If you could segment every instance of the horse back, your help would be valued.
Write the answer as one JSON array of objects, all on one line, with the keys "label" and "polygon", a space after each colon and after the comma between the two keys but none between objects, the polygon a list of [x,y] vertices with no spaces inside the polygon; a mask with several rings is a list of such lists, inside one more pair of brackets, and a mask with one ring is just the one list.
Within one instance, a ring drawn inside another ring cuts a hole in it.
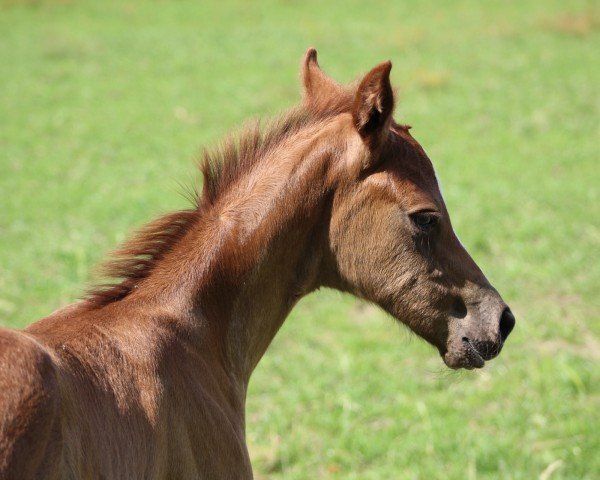
[{"label": "horse back", "polygon": [[174,478],[253,478],[244,438],[243,409],[232,405],[228,379],[204,348],[199,354],[193,348],[195,336],[188,331],[179,338],[180,329],[165,319],[158,319],[132,310],[122,312],[117,304],[98,311],[88,311],[74,304],[31,325],[23,332],[0,329],[0,479],[67,478],[89,479]]},{"label": "horse back", "polygon": [[58,478],[60,469],[59,461],[62,447],[60,424],[58,412],[60,405],[57,371],[54,361],[46,349],[25,333],[0,328],[0,479]]}]

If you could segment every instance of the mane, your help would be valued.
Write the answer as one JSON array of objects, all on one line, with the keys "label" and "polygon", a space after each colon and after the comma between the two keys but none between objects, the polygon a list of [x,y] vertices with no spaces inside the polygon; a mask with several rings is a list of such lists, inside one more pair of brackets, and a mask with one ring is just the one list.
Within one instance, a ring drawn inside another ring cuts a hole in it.
[{"label": "mane", "polygon": [[167,214],[146,225],[133,234],[124,244],[113,252],[108,260],[101,264],[99,271],[101,276],[115,280],[111,282],[97,285],[88,290],[85,300],[94,307],[100,307],[124,298],[136,288],[139,281],[148,276],[155,266],[187,232],[194,223],[199,213],[196,209],[188,209]]},{"label": "mane", "polygon": [[208,204],[212,204],[240,178],[247,173],[276,146],[305,127],[322,119],[324,115],[317,115],[300,106],[273,120],[267,122],[266,128],[262,129],[259,121],[253,121],[246,126],[240,134],[228,137],[215,149],[204,151],[200,166],[204,181],[202,196],[199,200],[198,207]]},{"label": "mane", "polygon": [[325,114],[301,105],[267,123],[266,128],[262,129],[258,121],[252,122],[237,135],[229,137],[216,148],[204,150],[199,166],[203,176],[203,187],[200,195],[194,185],[191,190],[193,208],[167,214],[151,222],[137,231],[100,266],[99,271],[102,278],[113,279],[107,283],[98,284],[89,289],[84,298],[91,308],[99,308],[113,302],[123,299],[135,289],[140,281],[149,276],[157,264],[185,235],[205,212],[244,175],[251,171],[254,166],[279,144],[305,127],[314,124],[340,112],[334,109]]}]

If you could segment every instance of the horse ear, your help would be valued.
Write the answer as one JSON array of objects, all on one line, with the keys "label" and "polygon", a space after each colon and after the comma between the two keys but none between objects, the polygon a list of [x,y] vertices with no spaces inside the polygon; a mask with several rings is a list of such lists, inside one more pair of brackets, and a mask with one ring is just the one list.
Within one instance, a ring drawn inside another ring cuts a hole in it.
[{"label": "horse ear", "polygon": [[354,124],[359,134],[370,147],[375,148],[381,143],[388,131],[394,107],[394,96],[390,81],[391,62],[387,61],[378,65],[365,75],[358,88],[354,101],[352,112]]},{"label": "horse ear", "polygon": [[322,71],[317,61],[317,50],[309,47],[303,59],[301,69],[301,78],[303,86],[303,99],[306,104],[313,107],[317,107],[322,104],[327,104],[329,99],[333,99],[340,95],[344,90],[341,86]]}]

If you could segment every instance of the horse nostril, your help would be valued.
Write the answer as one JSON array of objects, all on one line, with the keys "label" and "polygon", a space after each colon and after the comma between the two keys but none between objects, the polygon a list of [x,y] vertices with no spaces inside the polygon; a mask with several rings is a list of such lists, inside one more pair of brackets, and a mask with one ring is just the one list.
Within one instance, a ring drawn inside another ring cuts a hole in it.
[{"label": "horse nostril", "polygon": [[504,342],[509,335],[513,329],[515,324],[515,318],[510,309],[510,308],[506,307],[502,313],[499,324],[499,330],[501,342]]}]

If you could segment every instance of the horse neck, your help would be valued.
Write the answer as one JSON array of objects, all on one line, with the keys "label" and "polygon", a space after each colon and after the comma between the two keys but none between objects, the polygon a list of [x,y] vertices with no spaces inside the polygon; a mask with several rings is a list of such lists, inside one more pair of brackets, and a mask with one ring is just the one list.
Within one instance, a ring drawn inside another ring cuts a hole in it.
[{"label": "horse neck", "polygon": [[[334,148],[330,130],[321,125],[299,133],[275,149],[208,209],[197,224],[165,260],[168,265],[158,266],[155,277],[147,279],[155,288],[164,282],[163,291],[172,290],[170,301],[185,308],[193,316],[196,323],[205,326],[220,345],[226,369],[246,387],[250,375],[295,303],[304,295],[321,286],[319,277],[326,236],[326,223],[331,187],[328,183],[328,175]],[[178,279],[173,283],[174,271]]]}]

